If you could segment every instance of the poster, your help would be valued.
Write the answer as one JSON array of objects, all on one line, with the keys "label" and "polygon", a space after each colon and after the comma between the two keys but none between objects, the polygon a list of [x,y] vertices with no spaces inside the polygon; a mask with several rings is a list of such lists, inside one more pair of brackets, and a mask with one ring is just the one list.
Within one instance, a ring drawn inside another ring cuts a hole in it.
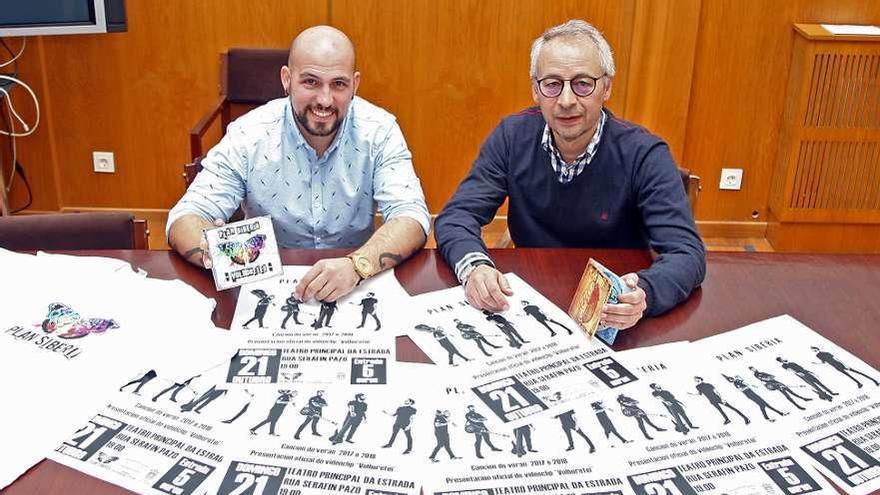
[{"label": "poster", "polygon": [[229,381],[240,383],[257,380],[268,380],[274,383],[311,383],[365,385],[381,385],[393,382],[395,337],[406,320],[403,310],[409,297],[399,284],[391,271],[380,274],[363,283],[348,295],[332,303],[322,303],[317,301],[301,302],[294,296],[293,289],[309,267],[285,266],[284,277],[242,288],[233,321],[233,332],[246,336],[237,367],[230,368]]},{"label": "poster", "polygon": [[[0,313],[0,374],[6,378],[0,383],[0,394],[8,400],[0,430],[0,487],[5,486],[42,458],[63,438],[105,404],[123,378],[147,367],[160,356],[174,363],[198,364],[206,349],[222,345],[222,338],[213,339],[215,328],[209,324],[214,303],[181,282],[157,281],[105,260],[49,255],[32,256],[0,250],[0,267],[13,283],[0,286],[0,296],[4,301],[4,311]],[[146,308],[143,301],[150,301],[151,306]]]}]

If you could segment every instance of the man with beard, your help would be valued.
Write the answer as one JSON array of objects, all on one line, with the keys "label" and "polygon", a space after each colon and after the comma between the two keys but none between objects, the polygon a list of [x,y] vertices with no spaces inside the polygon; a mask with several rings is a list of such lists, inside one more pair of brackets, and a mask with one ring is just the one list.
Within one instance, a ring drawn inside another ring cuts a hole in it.
[{"label": "man with beard", "polygon": [[[240,205],[247,217],[271,215],[279,246],[295,248],[350,248],[354,251],[346,257],[320,260],[303,276],[293,292],[298,300],[334,301],[351,291],[362,280],[400,263],[425,243],[430,227],[430,219],[419,180],[413,169],[411,154],[393,115],[356,96],[361,74],[355,70],[355,49],[346,34],[329,26],[315,26],[300,33],[292,43],[287,65],[280,68],[280,81],[288,97],[273,100],[232,122],[222,140],[202,160],[203,169],[169,215],[167,235],[170,245],[194,265],[212,267],[202,231],[224,223]],[[374,232],[374,203],[378,206],[386,223]]]},{"label": "man with beard", "polygon": [[490,433],[484,422],[488,421],[484,416],[477,412],[474,405],[468,405],[465,417],[465,431],[475,435],[475,450],[477,459],[483,459],[481,452],[481,447],[483,443],[487,444],[493,452],[500,452],[501,450],[493,445],[490,438]]},{"label": "man with beard", "polygon": [[442,411],[437,410],[435,414],[434,421],[436,444],[429,458],[433,462],[440,462],[435,458],[441,448],[445,449],[451,460],[461,459],[455,456],[451,449],[448,429],[451,413],[447,410]]},{"label": "man with beard", "polygon": [[366,411],[368,407],[365,401],[365,394],[359,392],[352,401],[348,401],[348,410],[341,428],[336,431],[329,439],[335,445],[344,441],[350,443],[354,443],[353,436],[361,423],[366,420]]}]

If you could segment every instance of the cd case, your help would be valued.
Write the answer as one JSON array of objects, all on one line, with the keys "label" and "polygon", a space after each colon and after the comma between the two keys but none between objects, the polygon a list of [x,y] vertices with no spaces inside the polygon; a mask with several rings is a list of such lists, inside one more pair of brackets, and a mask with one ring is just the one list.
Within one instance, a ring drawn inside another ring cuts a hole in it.
[{"label": "cd case", "polygon": [[251,218],[206,230],[205,235],[213,266],[212,270],[217,290],[223,290],[240,286],[248,283],[280,276],[283,272],[274,230],[271,218],[267,216]]},{"label": "cd case", "polygon": [[590,337],[597,336],[609,345],[613,343],[618,332],[618,328],[602,325],[600,321],[603,307],[607,304],[618,304],[618,295],[632,291],[617,275],[597,261],[590,258],[575,293],[569,309],[569,314],[582,328]]}]

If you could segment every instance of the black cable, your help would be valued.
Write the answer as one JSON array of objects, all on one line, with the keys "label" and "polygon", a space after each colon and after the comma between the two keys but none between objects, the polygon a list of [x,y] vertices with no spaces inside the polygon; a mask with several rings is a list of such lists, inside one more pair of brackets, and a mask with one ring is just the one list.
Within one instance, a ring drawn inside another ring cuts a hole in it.
[{"label": "black cable", "polygon": [[26,204],[16,209],[11,209],[10,213],[14,214],[24,210],[30,207],[33,199],[32,192],[31,188],[25,174],[24,169],[20,162],[16,161],[15,164],[15,172],[18,173],[26,189],[28,198]]},{"label": "black cable", "polygon": [[[25,174],[23,167],[17,159],[13,164],[14,170],[21,178],[26,189],[28,198],[25,205],[16,209],[11,209],[10,213],[17,213],[31,206],[33,198],[31,188]],[[7,120],[7,116],[2,111],[2,106],[0,106],[0,117],[8,130],[12,131],[11,121]],[[10,156],[15,156],[12,141],[15,138],[10,135],[9,140]],[[4,174],[2,167],[0,167],[0,174]]]}]

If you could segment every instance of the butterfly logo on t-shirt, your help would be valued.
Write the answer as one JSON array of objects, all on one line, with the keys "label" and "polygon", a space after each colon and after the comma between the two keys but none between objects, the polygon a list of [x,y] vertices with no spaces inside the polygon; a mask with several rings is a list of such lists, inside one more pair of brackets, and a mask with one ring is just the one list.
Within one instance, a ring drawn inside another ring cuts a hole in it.
[{"label": "butterfly logo on t-shirt", "polygon": [[265,245],[266,235],[262,234],[258,234],[251,237],[244,242],[236,241],[225,242],[218,244],[218,248],[224,255],[228,256],[233,263],[240,265],[244,265],[248,263],[253,263],[259,256],[262,249]]},{"label": "butterfly logo on t-shirt", "polygon": [[72,339],[81,338],[93,333],[103,333],[110,329],[119,328],[115,320],[102,318],[82,318],[79,313],[72,308],[62,303],[51,303],[48,308],[47,316],[40,325],[45,333],[55,333],[59,330],[66,329],[63,333],[57,333],[57,337],[64,339]]}]

